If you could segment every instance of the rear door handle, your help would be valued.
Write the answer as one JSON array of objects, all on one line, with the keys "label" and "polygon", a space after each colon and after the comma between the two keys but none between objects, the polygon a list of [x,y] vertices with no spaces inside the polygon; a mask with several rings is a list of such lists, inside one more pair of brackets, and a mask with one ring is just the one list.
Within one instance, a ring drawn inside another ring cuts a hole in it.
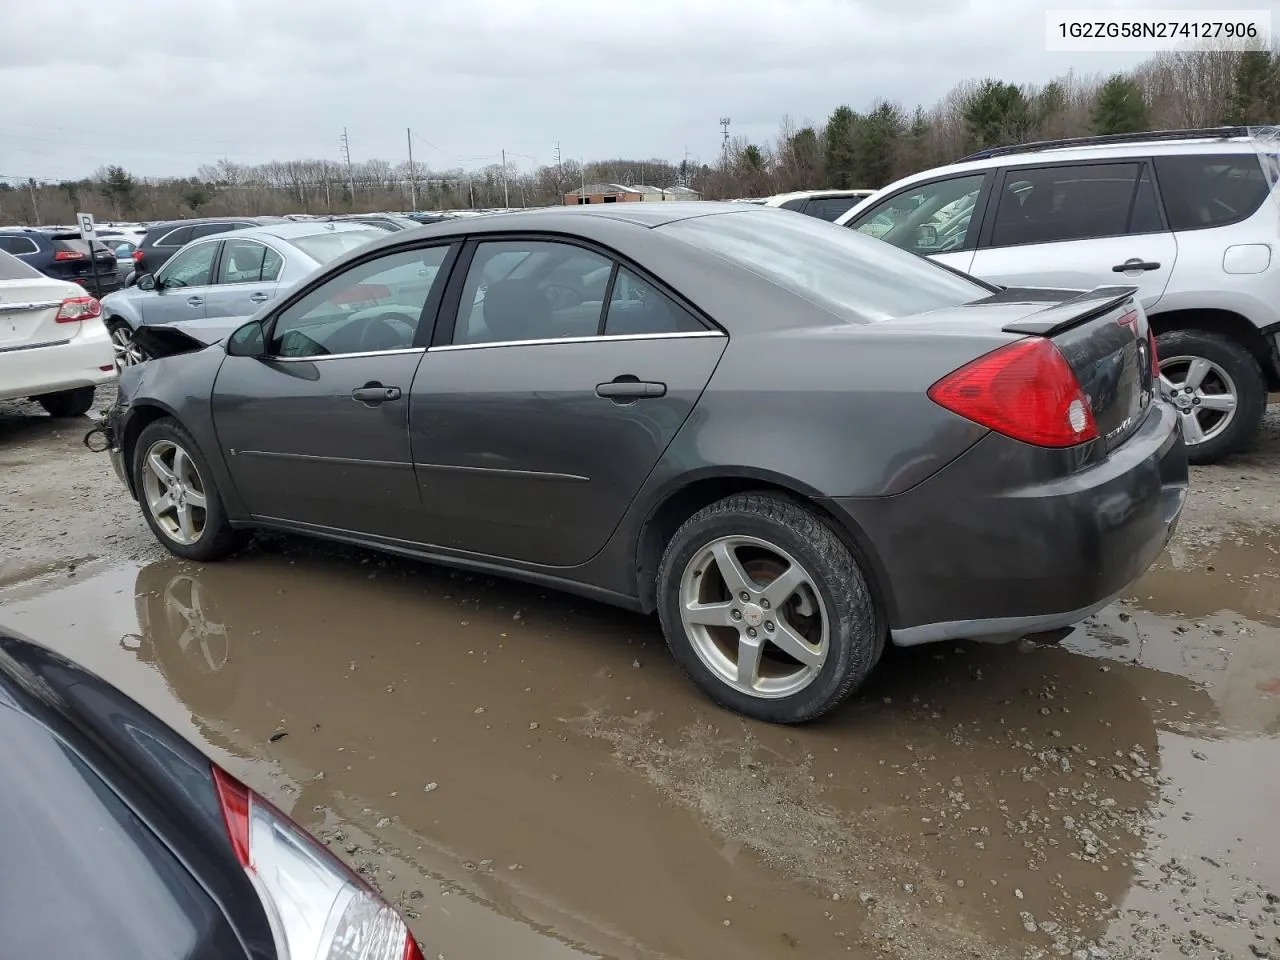
[{"label": "rear door handle", "polygon": [[388,387],[376,382],[370,382],[362,387],[354,389],[351,394],[352,399],[367,404],[375,405],[390,401],[395,401],[401,399],[402,393],[399,387]]},{"label": "rear door handle", "polygon": [[258,303],[265,303],[269,298],[267,294],[259,292],[252,294],[249,298],[251,302]]},{"label": "rear door handle", "polygon": [[204,305],[204,300],[202,297],[192,295],[187,300],[187,304],[194,307]]},{"label": "rear door handle", "polygon": [[1132,258],[1121,264],[1114,265],[1112,268],[1113,272],[1120,273],[1139,270],[1144,271],[1153,271],[1162,268],[1159,262],[1144,261],[1139,258]]},{"label": "rear door handle", "polygon": [[610,399],[620,403],[633,402],[638,399],[659,398],[666,395],[667,387],[665,383],[640,381],[633,378],[625,378],[620,377],[611,382],[598,384],[595,391],[597,396],[606,399]]}]

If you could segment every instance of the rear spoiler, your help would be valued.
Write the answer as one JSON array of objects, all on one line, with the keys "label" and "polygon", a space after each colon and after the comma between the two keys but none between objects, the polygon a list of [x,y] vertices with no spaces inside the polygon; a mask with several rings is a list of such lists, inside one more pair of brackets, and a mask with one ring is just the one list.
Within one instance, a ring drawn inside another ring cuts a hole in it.
[{"label": "rear spoiler", "polygon": [[[1049,336],[1082,324],[1108,313],[1126,302],[1131,301],[1138,292],[1138,288],[1133,286],[1111,286],[1098,288],[1038,311],[1004,326],[1003,332],[1041,336]],[[1012,289],[1001,292],[1007,295],[1016,295],[1019,291]]]}]

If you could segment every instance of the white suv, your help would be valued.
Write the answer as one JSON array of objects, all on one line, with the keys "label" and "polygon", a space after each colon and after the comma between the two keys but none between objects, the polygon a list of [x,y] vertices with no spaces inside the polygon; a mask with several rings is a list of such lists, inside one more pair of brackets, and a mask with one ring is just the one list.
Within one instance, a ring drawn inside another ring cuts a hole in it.
[{"label": "white suv", "polygon": [[984,280],[1007,286],[1089,289],[1109,285],[1135,285],[1156,331],[1163,391],[1179,409],[1191,462],[1210,463],[1247,446],[1256,437],[1270,390],[1280,389],[1280,193],[1273,190],[1280,167],[1275,139],[1238,127],[1061,140],[987,150],[954,164],[910,176],[879,191],[835,221]]}]

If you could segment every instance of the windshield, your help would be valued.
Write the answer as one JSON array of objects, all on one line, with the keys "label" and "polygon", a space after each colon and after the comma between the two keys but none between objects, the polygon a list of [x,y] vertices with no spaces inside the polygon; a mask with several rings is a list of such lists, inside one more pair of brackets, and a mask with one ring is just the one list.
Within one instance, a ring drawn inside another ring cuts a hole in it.
[{"label": "windshield", "polygon": [[38,278],[42,276],[39,272],[22,261],[4,251],[0,251],[0,281]]},{"label": "windshield", "polygon": [[291,238],[288,242],[321,265],[326,264],[344,254],[359,247],[372,240],[386,236],[386,231],[376,228],[346,231],[326,231],[310,235]]},{"label": "windshield", "polygon": [[761,209],[675,221],[658,229],[749,270],[841,316],[863,322],[884,320],[962,304],[987,296],[991,291],[972,279],[890,245],[810,217],[781,216]]}]

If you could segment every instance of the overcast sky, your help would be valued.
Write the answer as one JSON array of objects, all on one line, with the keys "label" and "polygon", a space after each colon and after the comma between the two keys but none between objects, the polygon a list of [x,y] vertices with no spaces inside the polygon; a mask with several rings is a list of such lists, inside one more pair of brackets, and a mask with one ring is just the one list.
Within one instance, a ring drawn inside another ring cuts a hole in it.
[{"label": "overcast sky", "polygon": [[[987,76],[1037,84],[1070,69],[1088,73],[1129,68],[1144,55],[1046,53],[1043,16],[1049,8],[1179,8],[1224,6],[1224,0],[801,0],[213,0],[0,0],[0,177],[52,179],[85,176],[106,163],[119,163],[138,176],[185,175],[222,156],[244,163],[308,157],[339,159],[344,124],[354,159],[406,159],[406,126],[415,131],[414,159],[435,169],[496,163],[501,149],[522,170],[553,161],[557,140],[566,158],[655,157],[715,160],[722,116],[731,118],[731,135],[772,142],[782,117],[819,121],[841,102],[863,110],[878,97],[930,105],[961,80]],[[1274,7],[1274,2],[1252,0],[1235,6]]]}]

